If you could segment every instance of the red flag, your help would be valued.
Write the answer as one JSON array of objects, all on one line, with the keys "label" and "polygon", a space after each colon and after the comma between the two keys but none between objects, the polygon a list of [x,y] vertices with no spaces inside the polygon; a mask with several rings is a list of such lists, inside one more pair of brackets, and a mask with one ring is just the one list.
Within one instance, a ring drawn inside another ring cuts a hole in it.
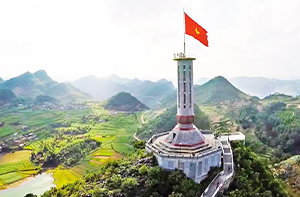
[{"label": "red flag", "polygon": [[184,12],[185,18],[185,33],[193,37],[199,41],[203,44],[208,47],[207,32],[207,31],[198,24],[185,13]]}]

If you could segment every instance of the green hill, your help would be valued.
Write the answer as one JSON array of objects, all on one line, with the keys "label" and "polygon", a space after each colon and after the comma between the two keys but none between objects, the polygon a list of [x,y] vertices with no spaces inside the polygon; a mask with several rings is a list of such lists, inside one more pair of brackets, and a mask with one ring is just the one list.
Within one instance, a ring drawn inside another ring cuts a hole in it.
[{"label": "green hill", "polygon": [[27,72],[19,76],[0,83],[0,89],[8,89],[12,91],[17,97],[29,97],[34,98],[39,95],[46,95],[54,97],[58,99],[66,101],[76,99],[85,99],[90,98],[90,96],[80,91],[70,84],[66,83],[59,83],[50,78],[44,70],[41,70],[34,73]]},{"label": "green hill", "polygon": [[7,89],[0,89],[0,107],[2,102],[2,104],[7,103],[11,101],[16,98],[16,96],[11,90]]},{"label": "green hill", "polygon": [[[157,132],[158,133],[172,130],[176,124],[177,105],[173,105],[173,107],[169,108],[164,112],[160,115],[158,116],[154,119],[149,121],[139,129],[137,133],[139,137],[143,139],[147,139]],[[194,104],[195,124],[199,129],[209,129],[210,127],[210,121],[208,117],[201,110],[198,105]]]},{"label": "green hill", "polygon": [[146,105],[142,103],[136,98],[129,93],[124,92],[120,92],[106,101],[104,105],[105,108],[110,110],[125,111],[140,111],[150,109]]},{"label": "green hill", "polygon": [[198,104],[202,105],[206,104],[209,105],[214,104],[212,105],[221,104],[227,102],[245,101],[251,97],[249,96],[239,90],[231,84],[228,80],[221,76],[219,76],[212,79],[206,83],[200,86],[196,85],[194,91],[195,89],[195,102]]},{"label": "green hill", "polygon": [[[236,107],[244,105],[252,102],[252,97],[247,95],[239,90],[231,84],[228,80],[221,76],[219,76],[210,80],[206,83],[200,86],[195,84],[194,89],[194,102],[201,106],[213,106],[232,107],[236,108]],[[165,107],[170,106],[175,104],[177,99],[176,92],[178,91],[174,91],[160,100],[160,106]]]}]

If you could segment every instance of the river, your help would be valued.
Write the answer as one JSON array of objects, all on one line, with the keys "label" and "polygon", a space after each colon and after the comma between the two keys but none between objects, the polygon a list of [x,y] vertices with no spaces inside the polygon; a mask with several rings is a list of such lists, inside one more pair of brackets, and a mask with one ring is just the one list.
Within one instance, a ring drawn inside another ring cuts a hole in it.
[{"label": "river", "polygon": [[51,174],[44,172],[44,173],[37,175],[33,177],[29,177],[27,180],[21,182],[21,183],[14,187],[9,188],[4,190],[0,190],[0,196],[3,197],[24,197],[26,194],[31,193],[35,194],[39,196],[52,187],[53,187],[57,186],[53,183],[54,180]]}]

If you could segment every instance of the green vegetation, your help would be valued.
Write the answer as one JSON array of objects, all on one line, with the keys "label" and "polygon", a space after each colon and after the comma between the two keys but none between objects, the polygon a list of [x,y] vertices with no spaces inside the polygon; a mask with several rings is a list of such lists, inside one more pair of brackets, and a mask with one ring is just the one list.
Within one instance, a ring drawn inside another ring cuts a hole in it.
[{"label": "green vegetation", "polygon": [[36,97],[34,101],[35,104],[39,105],[43,104],[47,102],[50,103],[54,103],[58,102],[56,99],[50,96],[46,95],[40,95]]},{"label": "green vegetation", "polygon": [[19,151],[12,153],[5,154],[4,156],[0,156],[0,188],[5,188],[5,185],[17,181],[26,177],[31,176],[36,174],[40,171],[41,167],[33,165],[29,160],[30,155],[31,151],[27,151],[25,150],[23,151]]},{"label": "green vegetation", "polygon": [[[80,196],[84,195],[101,196],[175,196],[185,196],[190,197],[199,196],[201,194],[218,171],[218,169],[212,169],[209,174],[207,181],[201,184],[197,184],[193,181],[185,176],[182,171],[174,170],[176,171],[166,171],[157,166],[155,158],[153,156],[145,154],[143,150],[140,150],[135,153],[127,156],[119,160],[112,161],[108,161],[96,172],[90,173],[85,176],[84,179],[72,184],[65,185],[60,189],[54,188],[42,195],[42,197],[71,196]],[[135,147],[140,145],[134,145]]]},{"label": "green vegetation", "polygon": [[13,99],[17,97],[16,96],[11,90],[7,89],[0,89],[0,106],[5,103],[9,102]]},{"label": "green vegetation", "polygon": [[[149,121],[138,130],[137,134],[143,139],[147,139],[157,132],[158,133],[172,130],[175,126],[176,124],[176,120],[177,106],[174,106],[169,109],[168,108],[165,112],[158,116],[154,119]],[[196,104],[194,104],[195,124],[199,129],[209,129],[210,127],[210,121],[208,117],[204,114]]]},{"label": "green vegetation", "polygon": [[[35,174],[43,167],[50,166],[58,166],[48,172],[53,174],[55,184],[59,187],[80,179],[89,171],[93,171],[108,160],[114,160],[121,157],[124,154],[128,154],[134,152],[133,143],[133,135],[141,124],[140,119],[141,113],[131,113],[111,112],[103,109],[102,104],[95,102],[86,102],[81,104],[72,103],[72,110],[66,110],[54,109],[44,110],[25,107],[16,107],[2,108],[0,112],[0,121],[4,121],[4,126],[0,128],[0,142],[6,141],[8,148],[16,150],[21,149],[15,143],[14,138],[21,140],[26,151],[16,151],[15,153],[8,153],[4,156],[0,158],[0,175],[1,183],[0,187],[4,187],[12,181],[16,181]],[[29,141],[28,136],[36,136]],[[9,179],[10,175],[14,175],[15,179]],[[30,162],[30,157],[37,166]],[[7,157],[12,154],[15,156]]]},{"label": "green vegetation", "polygon": [[273,173],[274,171],[276,177],[280,178],[282,180],[287,183],[287,189],[289,196],[294,197],[296,197],[300,196],[300,187],[299,183],[300,171],[300,156],[298,155],[296,155],[275,165],[274,164]]},{"label": "green vegetation", "polygon": [[106,101],[106,102],[104,105],[105,108],[110,110],[125,111],[141,111],[149,109],[149,108],[134,97],[129,93],[124,92],[120,92]]},{"label": "green vegetation", "polygon": [[94,150],[100,146],[100,142],[98,142],[89,138],[82,140],[74,140],[70,138],[63,137],[62,139],[56,138],[44,144],[40,149],[34,150],[38,153],[32,153],[30,158],[33,163],[38,164],[42,164],[42,166],[48,166],[52,167],[60,165],[67,167],[73,166],[79,162],[82,158],[84,158],[93,150]]},{"label": "green vegetation", "polygon": [[267,145],[275,148],[278,150],[276,154],[277,158],[282,156],[281,150],[287,153],[299,154],[300,142],[299,144],[300,138],[299,132],[300,130],[300,111],[298,107],[289,106],[283,102],[274,102],[267,105],[259,112],[255,106],[251,105],[240,109],[239,117],[239,121],[242,125],[244,129],[252,128],[255,129],[255,133],[259,140]]},{"label": "green vegetation", "polygon": [[235,173],[234,181],[231,183],[229,188],[225,191],[223,196],[238,197],[251,197],[255,196],[274,197],[288,197],[287,192],[284,185],[280,180],[275,178],[267,164],[260,160],[258,156],[248,147],[243,146],[241,143],[232,143],[234,158],[234,162],[236,166]]}]

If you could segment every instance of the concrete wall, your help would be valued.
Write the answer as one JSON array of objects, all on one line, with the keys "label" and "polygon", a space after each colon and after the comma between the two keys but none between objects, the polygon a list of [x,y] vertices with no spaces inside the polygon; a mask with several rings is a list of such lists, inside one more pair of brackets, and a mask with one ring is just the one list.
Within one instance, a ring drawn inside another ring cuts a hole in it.
[{"label": "concrete wall", "polygon": [[178,169],[183,170],[186,175],[190,178],[191,178],[196,181],[194,182],[199,182],[205,178],[207,174],[210,169],[210,167],[219,166],[221,165],[221,150],[205,156],[204,156],[200,158],[174,158],[162,157],[158,155],[156,155],[156,157],[158,161],[159,166],[160,166],[165,169],[171,170]]}]

